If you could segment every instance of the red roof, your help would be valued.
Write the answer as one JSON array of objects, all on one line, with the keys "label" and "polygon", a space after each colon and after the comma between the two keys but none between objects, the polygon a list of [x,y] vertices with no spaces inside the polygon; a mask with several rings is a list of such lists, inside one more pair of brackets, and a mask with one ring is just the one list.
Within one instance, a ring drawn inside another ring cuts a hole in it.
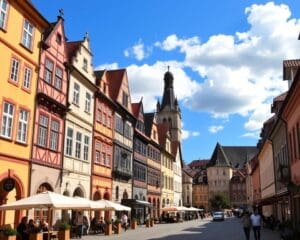
[{"label": "red roof", "polygon": [[284,60],[283,62],[283,66],[288,68],[295,67],[300,67],[300,59],[295,59],[291,60]]},{"label": "red roof", "polygon": [[78,50],[81,43],[81,41],[77,41],[73,42],[67,42],[66,45],[67,49],[68,59],[71,60],[75,55]]},{"label": "red roof", "polygon": [[134,117],[136,117],[138,120],[139,114],[139,113],[141,102],[137,103],[133,103],[131,104],[132,108],[132,110]]},{"label": "red roof", "polygon": [[121,86],[124,75],[126,73],[126,69],[119,69],[115,70],[108,70],[106,73],[107,79],[109,83],[110,87],[109,89],[109,93],[110,97],[114,100],[118,100],[117,99]]},{"label": "red roof", "polygon": [[166,122],[162,122],[164,123],[161,123],[157,125],[158,131],[158,135],[159,143],[161,146],[165,146],[166,141],[167,133],[169,130],[169,124]]},{"label": "red roof", "polygon": [[188,164],[190,168],[195,168],[202,167],[206,166],[209,162],[209,160],[194,160],[189,164]]}]

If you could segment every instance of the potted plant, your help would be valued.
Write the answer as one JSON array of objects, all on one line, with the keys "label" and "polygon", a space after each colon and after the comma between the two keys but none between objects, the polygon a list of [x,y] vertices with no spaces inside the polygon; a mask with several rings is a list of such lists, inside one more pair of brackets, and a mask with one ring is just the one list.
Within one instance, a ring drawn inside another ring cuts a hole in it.
[{"label": "potted plant", "polygon": [[121,223],[120,219],[117,218],[114,222],[114,226],[115,232],[116,234],[120,234],[122,229]]},{"label": "potted plant", "polygon": [[146,219],[146,227],[150,227],[150,219]]},{"label": "potted plant", "polygon": [[151,218],[150,221],[150,226],[153,227],[154,225],[154,218]]},{"label": "potted plant", "polygon": [[132,218],[131,223],[131,229],[136,229],[137,225],[137,219],[136,218]]},{"label": "potted plant", "polygon": [[70,225],[67,223],[63,222],[59,227],[58,235],[58,239],[61,240],[69,240],[70,238]]},{"label": "potted plant", "polygon": [[105,231],[105,235],[111,235],[112,233],[112,221],[110,219],[106,219],[105,222],[106,222]]},{"label": "potted plant", "polygon": [[33,228],[29,234],[29,240],[43,240],[43,234],[39,228],[35,227],[34,230]]},{"label": "potted plant", "polygon": [[7,228],[8,229],[4,229],[3,232],[3,239],[1,236],[1,239],[6,240],[16,240],[16,237],[18,233],[17,232],[15,229]]}]

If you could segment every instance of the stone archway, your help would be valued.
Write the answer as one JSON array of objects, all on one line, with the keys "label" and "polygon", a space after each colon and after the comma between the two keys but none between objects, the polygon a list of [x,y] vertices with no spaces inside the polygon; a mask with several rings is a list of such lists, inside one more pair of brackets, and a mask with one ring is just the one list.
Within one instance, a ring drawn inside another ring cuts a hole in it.
[{"label": "stone archway", "polygon": [[73,195],[73,197],[77,197],[76,196],[84,198],[84,194],[83,190],[79,187],[78,187],[74,190]]},{"label": "stone archway", "polygon": [[[15,174],[14,170],[10,169],[8,171],[0,175],[0,205],[6,204],[8,199],[11,198],[15,198],[15,200],[18,200],[25,197],[25,189],[21,179]],[[19,210],[15,210],[14,217],[14,226],[15,228],[20,221],[21,219],[21,211]],[[6,212],[4,211],[0,211],[0,225],[1,225],[5,224],[5,220]],[[14,197],[9,197],[10,195]]]},{"label": "stone archway", "polygon": [[[49,222],[48,215],[49,217],[48,209],[35,209],[34,212],[34,219],[36,220],[40,220],[44,219],[48,222]],[[47,191],[53,192],[53,187],[47,182],[43,182],[38,188],[36,192],[37,194],[40,193]]]}]

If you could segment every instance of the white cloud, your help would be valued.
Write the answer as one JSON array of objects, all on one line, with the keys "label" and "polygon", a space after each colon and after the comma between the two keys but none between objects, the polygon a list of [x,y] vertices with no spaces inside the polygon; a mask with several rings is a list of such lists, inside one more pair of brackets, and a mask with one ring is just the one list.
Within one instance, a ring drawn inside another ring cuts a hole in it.
[{"label": "white cloud", "polygon": [[224,129],[225,128],[221,125],[213,125],[215,126],[210,126],[208,130],[210,131],[208,132],[215,133],[216,133]]},{"label": "white cloud", "polygon": [[95,66],[95,70],[101,70],[105,69],[110,70],[118,69],[119,67],[118,63],[112,63],[108,64],[110,63],[104,63],[106,64],[102,64],[96,67]]},{"label": "white cloud", "polygon": [[227,117],[231,114],[238,114],[248,119],[244,126],[249,131],[254,131],[262,127],[262,122],[270,116],[270,106],[272,98],[283,92],[287,89],[287,83],[282,81],[282,61],[285,59],[299,58],[300,46],[299,42],[297,38],[300,27],[300,19],[291,19],[291,12],[287,5],[276,5],[272,2],[260,5],[254,4],[244,10],[250,27],[246,32],[238,32],[233,35],[227,35],[223,34],[213,35],[205,42],[200,42],[198,37],[193,37],[185,39],[180,39],[174,34],[167,37],[164,41],[154,44],[165,51],[178,50],[184,54],[185,59],[184,63],[186,67],[189,67],[198,72],[203,80],[199,85],[198,90],[190,97],[185,100],[184,104],[192,110],[209,112],[215,117]]},{"label": "white cloud", "polygon": [[200,133],[196,131],[182,130],[182,140],[185,140],[191,137],[196,137],[200,135]]},{"label": "white cloud", "polygon": [[151,54],[152,49],[153,48],[149,47],[146,48],[142,42],[141,38],[135,45],[131,47],[124,50],[124,56],[126,57],[130,57],[132,56],[139,61],[140,61],[147,57]]},{"label": "white cloud", "polygon": [[258,139],[259,137],[260,132],[258,131],[254,131],[256,132],[248,132],[242,135],[242,137],[251,138]]},{"label": "white cloud", "polygon": [[198,85],[196,81],[191,79],[185,72],[182,64],[175,61],[169,62],[157,62],[152,65],[145,64],[140,66],[138,65],[131,65],[127,67],[128,76],[130,84],[130,88],[133,101],[138,101],[143,95],[144,101],[144,106],[146,111],[153,111],[156,107],[157,99],[162,96],[163,92],[164,82],[164,74],[167,70],[167,66],[170,66],[170,70],[173,74],[174,78],[174,89],[176,96],[179,100],[184,100],[190,96],[198,90]]}]

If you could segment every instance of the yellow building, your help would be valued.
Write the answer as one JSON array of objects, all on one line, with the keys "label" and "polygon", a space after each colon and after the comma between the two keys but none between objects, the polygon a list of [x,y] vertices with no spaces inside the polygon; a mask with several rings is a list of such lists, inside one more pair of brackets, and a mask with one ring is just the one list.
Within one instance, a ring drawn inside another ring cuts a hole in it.
[{"label": "yellow building", "polygon": [[168,126],[168,124],[164,123],[162,123],[158,125],[159,142],[162,148],[161,155],[161,180],[162,184],[161,191],[161,201],[162,205],[161,206],[162,208],[174,206],[174,188],[173,184],[174,180],[173,164],[175,160],[174,157],[171,152],[171,141],[170,134]]},{"label": "yellow building", "polygon": [[[1,74],[0,79],[0,177],[0,205],[28,196],[29,180],[29,161],[31,156],[31,152],[34,112],[34,105],[37,80],[37,75],[39,63],[39,43],[41,39],[43,29],[49,27],[49,24],[33,6],[30,2],[26,0],[20,1],[0,0],[0,11],[1,15],[0,22],[0,70]],[[6,213],[0,212],[0,225],[5,224],[9,224],[16,225],[22,216],[22,211],[7,211]]]}]

